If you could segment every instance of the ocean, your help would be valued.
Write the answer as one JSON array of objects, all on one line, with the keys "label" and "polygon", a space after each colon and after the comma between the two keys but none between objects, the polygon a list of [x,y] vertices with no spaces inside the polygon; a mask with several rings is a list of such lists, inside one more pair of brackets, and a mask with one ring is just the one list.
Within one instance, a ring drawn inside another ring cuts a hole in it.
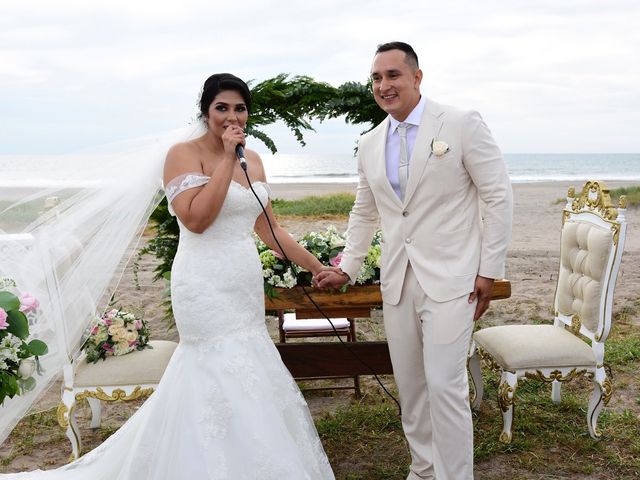
[{"label": "ocean", "polygon": [[[512,183],[527,183],[557,181],[582,181],[586,179],[599,179],[599,180],[640,182],[640,154],[504,154]],[[348,183],[357,182],[357,172],[356,159],[349,154],[343,155],[279,154],[273,155],[261,154],[270,183]]]},{"label": "ocean", "polygon": [[[527,183],[557,181],[583,181],[587,179],[634,182],[640,183],[640,153],[632,154],[504,154],[512,183]],[[261,153],[269,183],[357,183],[357,171],[356,160],[351,154],[333,155],[291,154],[267,154]],[[45,183],[50,186],[54,182],[75,184],[72,179],[62,177],[63,173],[49,167],[50,176],[45,180],[41,178],[16,178],[15,166],[25,158],[31,161],[55,163],[57,158],[0,155],[0,191],[11,187],[41,186]],[[78,161],[82,161],[82,157],[78,156]]]}]

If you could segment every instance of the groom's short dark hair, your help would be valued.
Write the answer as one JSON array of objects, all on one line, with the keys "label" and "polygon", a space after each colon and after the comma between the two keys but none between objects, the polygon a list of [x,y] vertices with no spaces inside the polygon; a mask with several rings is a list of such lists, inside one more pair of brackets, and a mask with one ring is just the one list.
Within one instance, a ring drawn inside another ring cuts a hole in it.
[{"label": "groom's short dark hair", "polygon": [[418,57],[414,49],[408,44],[403,42],[395,41],[378,45],[376,52],[376,54],[392,50],[400,50],[404,52],[406,56],[405,62],[416,69],[420,68],[419,67]]}]

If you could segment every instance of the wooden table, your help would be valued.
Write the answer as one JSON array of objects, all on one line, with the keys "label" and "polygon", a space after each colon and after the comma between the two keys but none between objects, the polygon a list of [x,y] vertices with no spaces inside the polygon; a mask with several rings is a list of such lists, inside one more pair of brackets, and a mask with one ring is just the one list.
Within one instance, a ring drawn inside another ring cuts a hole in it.
[{"label": "wooden table", "polygon": [[[277,347],[285,364],[295,378],[364,375],[375,373],[380,374],[391,374],[392,370],[387,342],[383,341],[374,342],[351,342],[347,344],[352,353],[339,342],[276,343]],[[378,285],[352,286],[345,293],[320,290],[308,287],[307,290],[315,302],[331,317],[366,317],[370,315],[370,309],[382,307],[382,299]],[[300,286],[290,289],[275,288],[277,297],[265,297],[266,311],[285,309],[310,310],[315,308]],[[497,280],[494,284],[492,295],[493,300],[509,298],[511,294],[511,283],[507,280]],[[371,368],[373,372],[356,358],[353,353]]]}]

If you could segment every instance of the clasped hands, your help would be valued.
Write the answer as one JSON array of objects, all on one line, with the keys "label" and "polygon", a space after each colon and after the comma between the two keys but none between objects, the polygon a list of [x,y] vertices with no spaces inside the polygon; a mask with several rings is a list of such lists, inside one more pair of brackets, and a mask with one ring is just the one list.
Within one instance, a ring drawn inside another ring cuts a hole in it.
[{"label": "clasped hands", "polygon": [[321,270],[313,275],[312,280],[313,287],[324,289],[339,289],[350,281],[350,277],[338,267],[324,266]]}]

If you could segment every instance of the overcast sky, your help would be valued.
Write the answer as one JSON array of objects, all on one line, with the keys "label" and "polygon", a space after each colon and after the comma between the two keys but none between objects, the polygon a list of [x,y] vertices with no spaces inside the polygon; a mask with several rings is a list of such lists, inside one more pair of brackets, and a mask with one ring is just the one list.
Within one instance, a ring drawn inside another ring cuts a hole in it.
[{"label": "overcast sky", "polygon": [[[171,2],[139,0],[79,1],[61,0],[0,0],[0,154],[59,153],[185,126],[195,115],[199,88],[209,74],[226,71],[258,82],[282,72],[309,75],[337,86],[346,81],[366,81],[376,44],[399,39],[412,44],[419,56],[424,75],[421,92],[439,102],[480,110],[504,152],[640,152],[640,2],[636,0],[529,0],[407,1],[286,1],[249,0],[229,2],[190,0]],[[300,151],[291,135],[281,128],[269,129],[282,153],[349,153],[362,126],[348,126],[339,120],[320,125],[317,134],[307,134],[308,147]],[[267,151],[257,140],[249,140],[255,150]]]}]

